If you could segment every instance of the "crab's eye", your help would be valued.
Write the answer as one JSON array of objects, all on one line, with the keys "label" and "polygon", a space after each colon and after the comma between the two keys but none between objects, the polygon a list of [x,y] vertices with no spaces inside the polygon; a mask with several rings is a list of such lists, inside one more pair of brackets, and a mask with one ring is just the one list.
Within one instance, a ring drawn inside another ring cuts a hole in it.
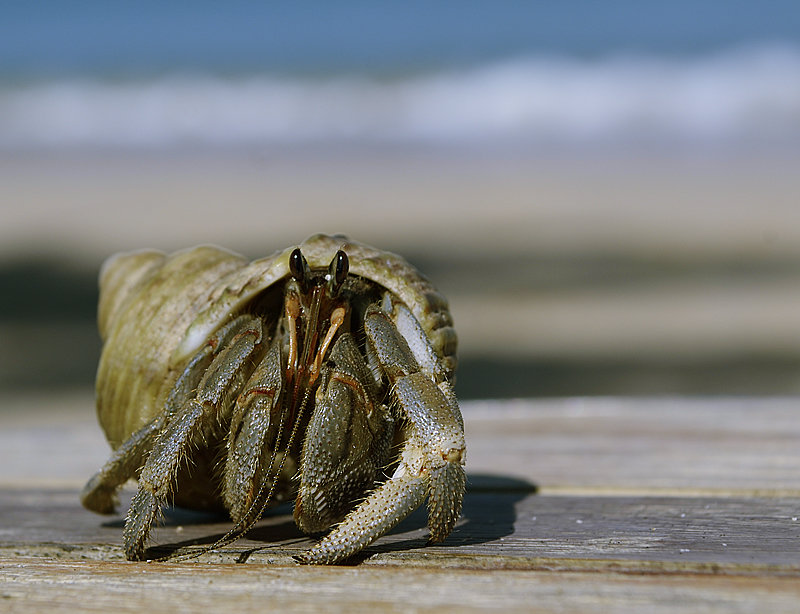
[{"label": "crab's eye", "polygon": [[339,249],[334,257],[329,266],[329,282],[331,285],[331,289],[334,294],[338,293],[348,274],[349,268],[349,260],[345,252]]},{"label": "crab's eye", "polygon": [[289,259],[289,267],[291,275],[298,283],[303,291],[306,291],[308,284],[310,271],[306,260],[298,247],[291,252]]}]

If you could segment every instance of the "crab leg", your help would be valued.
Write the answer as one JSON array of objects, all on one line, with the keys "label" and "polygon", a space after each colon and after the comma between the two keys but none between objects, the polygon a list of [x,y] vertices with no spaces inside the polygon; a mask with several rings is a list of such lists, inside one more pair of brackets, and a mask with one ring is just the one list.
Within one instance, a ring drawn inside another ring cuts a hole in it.
[{"label": "crab leg", "polygon": [[423,474],[413,475],[409,472],[402,475],[396,475],[384,483],[342,521],[335,529],[309,550],[293,557],[299,562],[307,564],[334,563],[344,559],[358,552],[399,523],[421,504],[426,494],[427,480]]},{"label": "crab leg", "polygon": [[130,479],[135,478],[137,470],[141,467],[144,460],[165,422],[166,415],[162,413],[137,431],[117,448],[99,471],[93,475],[83,488],[80,497],[82,505],[88,509],[101,514],[113,514],[118,503],[117,491]]},{"label": "crab leg", "polygon": [[144,545],[153,522],[170,493],[182,461],[187,455],[190,446],[202,440],[206,431],[218,428],[220,421],[219,413],[223,408],[225,400],[243,384],[242,369],[261,339],[261,324],[259,320],[243,316],[234,321],[233,335],[228,345],[220,349],[201,381],[196,396],[185,403],[169,422],[156,440],[139,477],[139,488],[132,501],[126,520],[124,535],[126,557],[130,560],[140,560],[144,553]]},{"label": "crab leg", "polygon": [[81,503],[88,509],[105,514],[113,513],[117,504],[117,491],[130,479],[135,478],[138,470],[142,467],[160,432],[168,421],[193,395],[203,374],[211,363],[215,350],[228,342],[236,321],[218,331],[193,357],[175,382],[165,404],[165,410],[135,432],[114,451],[106,463],[87,483],[81,493]]},{"label": "crab leg", "polygon": [[407,422],[406,437],[397,471],[314,547],[295,558],[304,563],[333,563],[352,555],[385,533],[402,520],[428,496],[429,502],[429,525],[432,541],[440,541],[449,534],[460,513],[465,481],[463,464],[465,447],[461,417],[451,389],[445,381],[437,381],[437,372],[422,367],[415,356],[425,357],[429,345],[419,328],[404,322],[405,313],[395,308],[393,314],[403,328],[403,333],[386,312],[374,306],[367,310],[364,323],[371,360],[378,365],[389,380],[393,394]]},{"label": "crab leg", "polygon": [[417,321],[404,305],[386,299],[381,310],[374,306],[366,311],[365,324],[371,350],[389,378],[393,392],[403,412],[411,424],[411,434],[406,445],[423,457],[423,473],[430,479],[428,497],[430,540],[436,542],[443,540],[451,531],[460,513],[466,480],[463,465],[465,461],[465,443],[462,418],[455,395],[425,334]]},{"label": "crab leg", "polygon": [[277,427],[272,420],[273,411],[280,398],[282,387],[282,372],[280,342],[276,341],[253,373],[236,402],[232,416],[222,494],[224,502],[234,522],[243,521],[246,513],[250,510],[263,479],[279,479],[271,474],[271,467],[267,466],[272,458],[272,451],[266,442],[275,441],[273,433]]}]

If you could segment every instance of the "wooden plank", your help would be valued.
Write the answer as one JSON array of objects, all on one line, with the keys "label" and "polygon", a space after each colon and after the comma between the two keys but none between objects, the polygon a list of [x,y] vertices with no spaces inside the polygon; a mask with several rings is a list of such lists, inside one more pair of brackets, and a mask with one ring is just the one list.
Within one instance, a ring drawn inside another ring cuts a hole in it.
[{"label": "wooden plank", "polygon": [[468,447],[468,467],[472,473],[500,474],[537,485],[542,492],[585,492],[653,494],[800,495],[800,398],[737,398],[697,399],[581,398],[565,399],[472,402],[464,404]]},{"label": "wooden plank", "polygon": [[0,610],[27,613],[62,611],[152,613],[249,611],[314,612],[540,612],[623,613],[687,611],[705,613],[732,612],[796,613],[800,584],[795,578],[663,575],[635,575],[607,572],[600,573],[494,570],[417,568],[341,567],[333,568],[203,564],[140,564],[88,561],[77,562],[45,561],[22,558],[0,563]]},{"label": "wooden plank", "polygon": [[[471,491],[466,496],[462,519],[444,545],[427,546],[426,512],[420,510],[368,549],[360,559],[375,564],[441,565],[445,559],[456,565],[537,569],[547,560],[553,565],[571,568],[573,560],[610,560],[629,570],[679,569],[704,573],[711,569],[728,573],[768,572],[800,576],[800,499],[552,496],[524,492]],[[121,559],[122,516],[102,518],[80,508],[75,490],[5,490],[0,505],[0,534],[4,537],[1,552],[75,559],[92,558]],[[295,528],[288,505],[271,514],[244,539],[216,553],[202,556],[201,561],[235,562],[244,552],[249,561],[291,563],[291,556],[312,543]],[[176,509],[167,513],[164,525],[154,532],[154,542],[160,546],[151,550],[153,558],[176,552],[196,552],[223,536],[232,525],[226,519]]]},{"label": "wooden plank", "polygon": [[[800,496],[800,398],[662,399],[605,398],[498,401],[470,401],[462,404],[468,441],[467,467],[473,481],[480,483],[485,475],[496,481],[507,478],[539,488],[539,492],[595,494],[714,494],[743,496],[772,495]],[[109,450],[95,421],[92,396],[88,391],[63,395],[19,396],[0,399],[0,485],[80,486],[105,461]]]},{"label": "wooden plank", "polygon": [[[274,607],[294,611],[374,611],[485,610],[566,612],[691,610],[703,612],[796,611],[800,589],[800,466],[798,405],[794,399],[585,399],[465,403],[469,482],[463,517],[444,545],[426,546],[425,510],[419,510],[349,565],[335,568],[298,567],[290,556],[312,543],[294,527],[288,506],[272,512],[242,541],[192,560],[149,563],[125,563],[121,550],[122,516],[103,518],[81,509],[77,495],[85,479],[107,456],[107,447],[94,421],[90,393],[6,399],[0,405],[0,610],[27,612],[64,609],[171,612]],[[225,519],[173,509],[155,534],[153,557],[176,551],[195,553],[231,528]]]},{"label": "wooden plank", "polygon": [[[780,565],[794,571],[798,558],[800,500],[795,487],[800,485],[800,461],[795,404],[792,399],[692,401],[596,399],[463,404],[469,440],[468,487],[464,517],[444,547],[420,549],[426,539],[424,511],[418,511],[392,535],[384,537],[371,551],[386,559],[396,552],[471,556],[504,556],[517,566],[536,558],[585,558],[744,565]],[[65,411],[48,411],[45,400],[38,401],[41,412],[5,412],[0,449],[6,457],[0,464],[0,485],[5,486],[0,506],[0,528],[6,544],[98,544],[119,546],[122,518],[105,521],[79,507],[77,494],[84,481],[105,458],[107,448],[87,408],[90,398],[81,394],[55,400]],[[158,544],[205,543],[229,529],[227,521],[176,510],[156,538]],[[243,547],[257,550],[275,542],[285,557],[308,544],[286,515],[272,517],[282,531],[262,526]]]},{"label": "wooden plank", "polygon": [[0,399],[0,486],[27,487],[31,486],[80,487],[104,462],[110,453],[110,449],[96,420],[93,395],[90,389],[70,392],[9,395]]}]

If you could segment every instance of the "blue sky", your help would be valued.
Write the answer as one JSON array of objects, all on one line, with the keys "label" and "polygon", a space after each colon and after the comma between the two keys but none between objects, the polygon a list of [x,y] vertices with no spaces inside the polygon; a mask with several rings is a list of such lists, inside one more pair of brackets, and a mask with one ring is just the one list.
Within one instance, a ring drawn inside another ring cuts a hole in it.
[{"label": "blue sky", "polygon": [[68,3],[53,1],[5,3],[0,24],[0,73],[7,75],[97,73],[151,73],[178,69],[216,72],[283,71],[411,71],[432,66],[451,66],[535,54],[567,55],[589,57],[611,53],[694,54],[746,44],[777,41],[800,43],[800,2],[789,0],[744,1],[738,0],[675,0],[667,2],[565,0],[561,2],[471,1],[430,2],[411,0],[401,3],[358,0],[260,3],[237,0],[221,3],[204,0],[192,3],[145,1],[138,2],[90,1]]}]

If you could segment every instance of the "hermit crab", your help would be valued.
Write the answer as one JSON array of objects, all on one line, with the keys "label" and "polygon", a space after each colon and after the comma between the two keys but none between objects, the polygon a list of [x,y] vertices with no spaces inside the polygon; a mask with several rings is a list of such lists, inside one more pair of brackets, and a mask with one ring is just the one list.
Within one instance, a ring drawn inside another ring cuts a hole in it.
[{"label": "hermit crab", "polygon": [[132,477],[139,481],[123,528],[125,555],[130,560],[144,559],[150,529],[166,504],[202,510],[226,510],[235,524],[228,535],[212,547],[235,540],[255,524],[269,505],[294,497],[294,520],[306,534],[327,533],[312,548],[294,557],[302,563],[335,563],[353,555],[395,526],[427,498],[430,541],[441,541],[450,533],[460,513],[465,486],[465,445],[463,422],[452,385],[456,361],[456,336],[445,298],[402,257],[336,236],[316,235],[297,246],[251,262],[227,250],[206,245],[168,255],[153,250],[113,256],[101,269],[98,323],[104,344],[96,381],[98,418],[114,453],[86,485],[80,497],[84,506],[98,513],[113,513],[119,488]]}]

